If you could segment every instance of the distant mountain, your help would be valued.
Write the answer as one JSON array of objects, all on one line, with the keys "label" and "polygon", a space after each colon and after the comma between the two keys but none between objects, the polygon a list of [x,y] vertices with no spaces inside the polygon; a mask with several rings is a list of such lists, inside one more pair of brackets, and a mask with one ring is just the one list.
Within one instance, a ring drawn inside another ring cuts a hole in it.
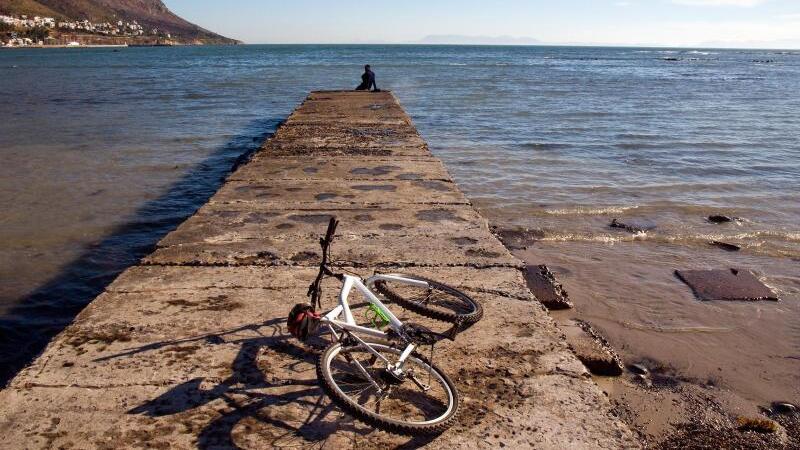
[{"label": "distant mountain", "polygon": [[34,15],[54,17],[64,19],[81,20],[85,19],[94,22],[115,22],[119,20],[136,21],[148,29],[156,28],[162,31],[170,33],[181,43],[194,43],[233,44],[239,42],[206,30],[183,19],[173,13],[165,6],[161,0],[0,0],[0,13],[15,15]]},{"label": "distant mountain", "polygon": [[534,45],[541,44],[541,41],[532,38],[524,37],[500,36],[479,36],[457,35],[429,35],[414,43],[420,44],[443,45]]}]

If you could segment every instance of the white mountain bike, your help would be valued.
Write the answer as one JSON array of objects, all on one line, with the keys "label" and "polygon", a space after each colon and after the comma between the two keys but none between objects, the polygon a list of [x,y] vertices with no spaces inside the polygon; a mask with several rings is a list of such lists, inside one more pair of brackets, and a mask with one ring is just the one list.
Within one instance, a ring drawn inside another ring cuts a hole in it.
[{"label": "white mountain bike", "polygon": [[[329,330],[332,342],[320,355],[317,362],[318,381],[324,391],[336,405],[355,418],[382,430],[405,435],[440,434],[453,424],[459,404],[458,394],[451,380],[429,359],[419,354],[420,347],[430,345],[432,357],[434,344],[443,339],[453,340],[458,332],[480,320],[483,314],[481,305],[464,293],[447,285],[420,277],[402,274],[377,274],[365,280],[353,275],[334,273],[330,267],[330,248],[338,222],[334,217],[330,222],[325,238],[320,239],[323,254],[319,274],[309,289],[311,304],[296,304],[289,316],[289,330],[298,338],[305,340],[321,326]],[[454,324],[448,333],[436,333],[420,325],[401,322],[386,306],[379,296],[424,316]],[[325,314],[318,314],[313,305],[320,305],[322,279],[328,275],[342,281],[338,306]],[[358,324],[347,300],[354,288],[368,301],[366,324]]]}]

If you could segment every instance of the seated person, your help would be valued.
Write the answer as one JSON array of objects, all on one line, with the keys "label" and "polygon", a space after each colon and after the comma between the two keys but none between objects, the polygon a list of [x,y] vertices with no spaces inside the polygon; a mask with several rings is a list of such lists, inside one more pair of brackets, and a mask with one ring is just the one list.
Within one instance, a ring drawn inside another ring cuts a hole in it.
[{"label": "seated person", "polygon": [[367,90],[371,90],[374,92],[380,92],[380,89],[378,89],[376,84],[374,72],[371,71],[371,66],[366,64],[364,73],[362,76],[362,83],[355,89],[359,91]]}]

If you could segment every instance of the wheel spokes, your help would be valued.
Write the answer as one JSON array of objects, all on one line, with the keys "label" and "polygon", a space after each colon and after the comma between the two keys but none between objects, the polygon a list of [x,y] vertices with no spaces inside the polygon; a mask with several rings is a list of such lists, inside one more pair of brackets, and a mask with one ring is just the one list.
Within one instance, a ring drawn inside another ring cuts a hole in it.
[{"label": "wheel spokes", "polygon": [[[375,414],[401,421],[414,422],[424,422],[436,419],[448,411],[448,406],[452,399],[442,379],[437,376],[432,377],[428,386],[415,378],[414,373],[429,373],[429,366],[417,358],[411,357],[406,360],[407,373],[396,382],[384,379],[384,368],[375,365],[374,361],[381,361],[370,354],[370,358],[356,357],[356,353],[369,353],[365,348],[353,348],[342,351],[339,358],[331,364],[333,378],[341,392],[362,408]],[[396,360],[400,352],[393,348],[392,351],[381,351],[389,360]],[[356,360],[362,364],[373,381],[366,379],[355,366]],[[381,386],[381,390],[376,389],[372,382],[375,382]],[[374,364],[367,364],[372,360]]]}]

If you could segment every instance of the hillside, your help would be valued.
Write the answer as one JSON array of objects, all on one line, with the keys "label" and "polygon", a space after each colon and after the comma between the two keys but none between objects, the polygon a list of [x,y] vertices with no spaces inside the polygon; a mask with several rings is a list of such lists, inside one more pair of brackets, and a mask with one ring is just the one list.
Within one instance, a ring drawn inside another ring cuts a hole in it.
[{"label": "hillside", "polygon": [[86,19],[93,22],[114,22],[121,20],[137,21],[147,29],[155,28],[172,34],[179,43],[191,43],[233,44],[237,41],[221,36],[191,23],[174,14],[165,6],[161,0],[0,0],[0,13],[15,15],[34,15],[54,17],[60,19],[82,20]]}]

